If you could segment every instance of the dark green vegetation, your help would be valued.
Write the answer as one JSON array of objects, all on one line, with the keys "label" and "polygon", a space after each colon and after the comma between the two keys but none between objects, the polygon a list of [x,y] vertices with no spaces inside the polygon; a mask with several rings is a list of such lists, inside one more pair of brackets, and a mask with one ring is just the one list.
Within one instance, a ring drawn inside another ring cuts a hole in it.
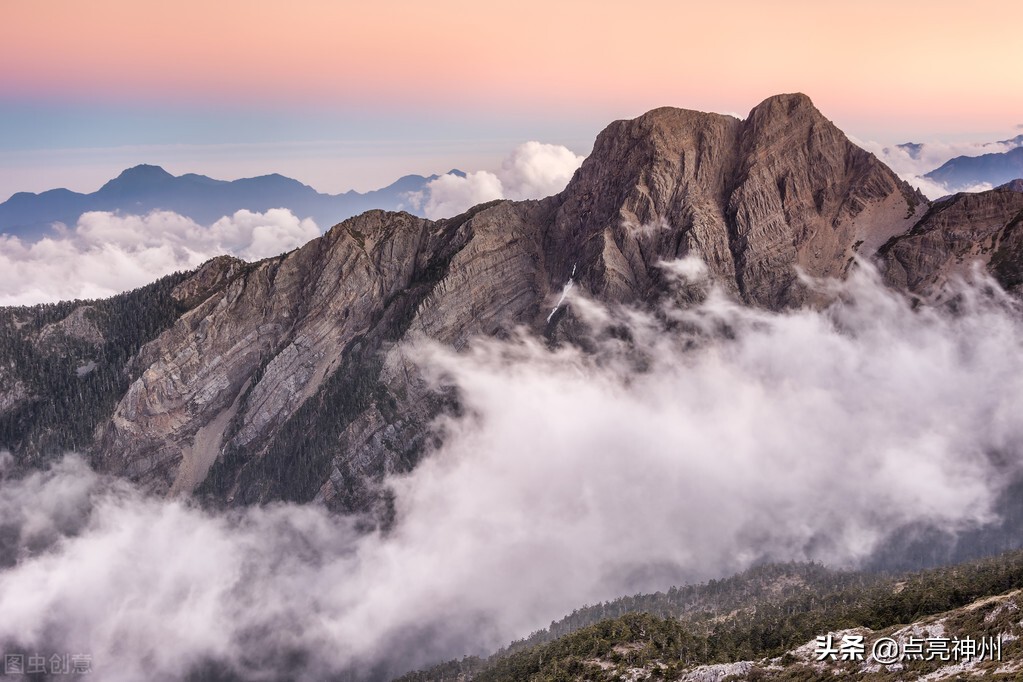
[{"label": "dark green vegetation", "polygon": [[[77,301],[0,309],[0,379],[10,386],[20,385],[26,395],[33,397],[8,412],[0,412],[0,448],[8,448],[27,463],[37,464],[66,450],[79,450],[90,446],[95,426],[110,416],[116,404],[134,378],[126,369],[129,360],[141,346],[155,338],[188,310],[191,302],[175,300],[171,291],[191,273],[175,273],[144,287],[100,301]],[[76,310],[80,310],[73,325],[59,324]]]},{"label": "dark green vegetation", "polygon": [[[481,682],[504,680],[547,681],[589,679],[617,679],[629,668],[644,668],[655,679],[676,679],[683,671],[697,665],[781,657],[781,669],[766,677],[757,669],[739,679],[828,680],[802,665],[788,652],[828,632],[860,627],[883,631],[966,606],[983,598],[1023,588],[1023,550],[969,563],[896,576],[830,570],[815,564],[783,564],[758,567],[728,579],[646,595],[633,596],[582,609],[487,659],[467,658],[403,676],[401,682],[432,682],[465,678]],[[1008,616],[994,610],[995,605],[952,613],[945,624],[948,631],[975,637],[988,636],[1018,628],[1019,610]],[[870,679],[906,679],[883,669]],[[922,671],[936,667],[938,663],[920,661],[910,665]],[[836,664],[833,669],[836,676],[852,672]]]}]

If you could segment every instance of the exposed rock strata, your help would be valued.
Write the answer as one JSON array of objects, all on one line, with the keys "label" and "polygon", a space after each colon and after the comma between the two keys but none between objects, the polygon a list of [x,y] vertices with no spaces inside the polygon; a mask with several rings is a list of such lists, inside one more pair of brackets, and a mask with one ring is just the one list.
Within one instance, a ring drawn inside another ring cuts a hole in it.
[{"label": "exposed rock strata", "polygon": [[1023,193],[1001,188],[975,194],[962,193],[934,205],[923,218],[907,233],[894,237],[880,249],[879,259],[887,284],[921,295],[934,295],[950,278],[968,276],[972,267],[992,265],[991,272],[1009,289],[1020,287],[1023,258],[1023,231],[1019,226],[1023,216]]}]

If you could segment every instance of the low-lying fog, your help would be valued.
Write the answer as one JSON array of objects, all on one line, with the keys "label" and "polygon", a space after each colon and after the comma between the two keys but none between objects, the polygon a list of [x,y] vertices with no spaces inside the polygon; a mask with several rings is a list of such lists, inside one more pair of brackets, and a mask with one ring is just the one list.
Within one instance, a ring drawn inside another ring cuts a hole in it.
[{"label": "low-lying fog", "polygon": [[[589,602],[726,575],[763,560],[814,560],[848,568],[865,562],[902,526],[933,527],[949,534],[967,534],[997,521],[996,500],[1020,469],[1023,438],[1023,322],[1018,308],[986,282],[961,287],[955,307],[914,309],[863,268],[846,283],[822,285],[837,301],[825,310],[779,314],[745,309],[713,290],[704,303],[687,311],[668,307],[655,316],[570,297],[573,314],[591,328],[593,352],[549,348],[535,337],[481,341],[460,355],[426,343],[407,350],[434,380],[458,387],[465,415],[437,422],[445,443],[409,475],[392,479],[399,517],[390,532],[359,535],[352,520],[334,517],[314,506],[277,505],[218,515],[183,502],[149,498],[128,484],[100,477],[72,454],[45,470],[0,484],[0,640],[5,651],[89,654],[100,680],[178,680],[206,660],[222,661],[243,679],[319,679],[348,669],[383,677],[444,659],[491,651]],[[698,262],[668,268],[682,276],[699,276]]]}]

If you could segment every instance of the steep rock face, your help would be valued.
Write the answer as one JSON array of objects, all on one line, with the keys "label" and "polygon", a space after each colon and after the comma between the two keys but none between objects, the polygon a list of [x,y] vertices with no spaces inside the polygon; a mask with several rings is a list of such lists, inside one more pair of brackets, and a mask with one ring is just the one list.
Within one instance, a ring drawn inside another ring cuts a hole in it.
[{"label": "steep rock face", "polygon": [[[219,258],[176,284],[168,297],[182,312],[176,320],[136,353],[122,370],[128,384],[96,431],[91,452],[99,468],[136,479],[155,491],[173,494],[197,493],[225,503],[319,499],[339,509],[366,509],[387,501],[373,483],[387,472],[411,469],[428,445],[428,422],[450,399],[430,391],[405,353],[409,343],[422,336],[459,348],[476,335],[501,335],[522,324],[538,334],[571,336],[571,315],[550,313],[562,289],[570,280],[600,300],[650,306],[668,292],[660,262],[698,254],[719,283],[750,304],[778,308],[807,302],[795,268],[814,276],[842,275],[855,252],[868,256],[893,235],[904,233],[927,204],[871,155],[855,147],[800,94],[768,98],[745,119],[666,108],[608,126],[564,193],[540,201],[496,202],[437,223],[401,213],[374,211],[349,219],[295,252],[253,264]],[[67,317],[66,328],[77,333],[88,311]]]},{"label": "steep rock face", "polygon": [[537,202],[501,202],[475,214],[465,223],[466,245],[455,254],[443,276],[418,309],[409,327],[410,331],[459,348],[473,336],[498,334],[522,323],[538,329],[543,323],[544,307],[540,304],[552,296],[548,273],[551,254],[544,249],[543,236],[544,228],[550,221],[555,202],[550,199]]},{"label": "steep rock face", "polygon": [[[156,342],[145,347],[132,364],[141,371],[99,435],[99,460],[104,468],[144,480],[157,490],[189,491],[225,447],[261,452],[287,419],[332,376],[344,359],[344,351],[370,332],[399,303],[421,274],[443,256],[455,233],[448,223],[431,223],[409,215],[369,212],[334,228],[327,235],[288,255],[263,261],[185,315]],[[215,423],[213,431],[200,429]]]},{"label": "steep rock face", "polygon": [[736,255],[738,285],[746,301],[775,308],[803,301],[804,293],[795,287],[795,265],[813,277],[841,276],[855,253],[868,257],[890,236],[906,231],[927,203],[873,156],[850,142],[834,125],[822,117],[803,94],[771,98],[753,110],[745,123],[741,142],[740,165],[728,209],[734,223],[733,251]]},{"label": "steep rock face", "polygon": [[436,277],[404,328],[390,327],[390,342],[380,354],[380,366],[372,367],[378,382],[357,412],[350,415],[331,444],[329,475],[316,492],[316,498],[339,509],[365,508],[381,500],[372,483],[384,473],[407,470],[415,465],[425,446],[429,420],[445,405],[444,397],[433,394],[420,377],[418,367],[405,354],[406,342],[424,337],[459,348],[476,335],[501,335],[522,324],[541,332],[546,325],[547,303],[551,296],[547,259],[538,227],[549,223],[556,203],[550,199],[538,202],[502,202],[469,216],[458,229],[461,247],[448,262],[435,265]]},{"label": "steep rock face", "polygon": [[594,262],[584,281],[594,293],[613,301],[645,300],[664,285],[656,263],[693,253],[702,257],[718,280],[749,303],[775,308],[802,303],[805,294],[797,286],[796,266],[813,277],[841,275],[855,253],[869,257],[892,235],[905,232],[926,208],[926,201],[870,154],[854,145],[801,94],[774,96],[753,109],[745,122],[726,116],[673,109],[657,109],[637,119],[613,123],[598,138],[593,151],[564,193],[548,246],[560,256],[557,270],[566,274],[577,262]]},{"label": "steep rock face", "polygon": [[1023,236],[1018,226],[1023,216],[1023,195],[1006,187],[975,194],[960,194],[936,204],[908,233],[895,237],[883,246],[878,255],[879,264],[889,285],[924,296],[934,295],[951,277],[967,275],[974,264],[993,265],[992,271],[1008,289],[1020,285],[1019,268]]},{"label": "steep rock face", "polygon": [[[192,273],[176,273],[144,287],[101,301],[79,301],[0,309],[0,448],[10,448],[19,466],[37,466],[51,456],[67,450],[83,450],[93,445],[95,428],[106,421],[134,378],[128,368],[130,358],[172,326],[179,318],[225,285],[227,280],[250,267],[238,259],[217,258]],[[178,291],[189,291],[189,296],[176,295]]]},{"label": "steep rock face", "polygon": [[727,286],[734,288],[735,266],[729,243],[730,230],[725,212],[729,190],[738,160],[738,149],[743,123],[733,117],[662,107],[633,120],[614,122],[598,136],[593,150],[562,195],[555,221],[544,242],[554,271],[567,281],[573,266],[585,265],[580,281],[596,295],[614,301],[646,300],[664,282],[655,264],[664,259],[673,259],[691,253],[702,253],[714,274]]}]

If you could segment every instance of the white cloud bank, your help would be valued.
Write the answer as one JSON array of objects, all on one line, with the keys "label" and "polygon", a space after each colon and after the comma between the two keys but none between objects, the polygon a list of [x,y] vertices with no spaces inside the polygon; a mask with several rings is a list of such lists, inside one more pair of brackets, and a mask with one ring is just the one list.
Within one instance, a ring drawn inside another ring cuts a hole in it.
[{"label": "white cloud bank", "polygon": [[423,191],[410,194],[410,203],[417,209],[421,209],[427,218],[436,219],[454,216],[478,204],[497,199],[539,199],[562,191],[584,159],[563,146],[530,141],[517,146],[503,162],[500,169],[495,172],[483,170],[468,173],[463,177],[449,173],[430,182]]},{"label": "white cloud bank", "polygon": [[[89,652],[103,680],[178,680],[204,660],[222,660],[244,679],[321,679],[350,667],[382,677],[428,662],[492,649],[586,603],[681,581],[720,576],[760,560],[811,559],[847,567],[870,555],[900,526],[922,522],[955,534],[993,521],[995,499],[1021,468],[1023,440],[1023,320],[1013,305],[966,287],[955,313],[911,306],[863,272],[832,290],[839,302],[827,310],[776,314],[739,307],[715,292],[693,311],[666,309],[661,318],[631,310],[607,309],[573,295],[572,311],[592,329],[593,353],[551,348],[531,337],[476,342],[464,354],[424,344],[409,351],[433,380],[458,387],[465,415],[438,423],[445,443],[408,476],[392,478],[398,519],[389,533],[356,534],[350,519],[332,518],[317,508],[276,505],[218,516],[175,501],[148,499],[126,485],[98,477],[76,458],[0,487],[0,643],[7,650]],[[689,260],[670,269],[676,278],[702,277],[699,265]]]},{"label": "white cloud bank", "polygon": [[97,212],[84,213],[73,228],[61,227],[56,234],[28,244],[13,236],[0,235],[0,305],[16,305],[82,298],[102,298],[146,284],[175,271],[193,268],[215,256],[229,254],[251,261],[280,254],[319,236],[319,229],[311,219],[300,220],[287,209],[272,209],[262,213],[241,210],[206,227],[174,212],[154,211],[144,216]]}]

